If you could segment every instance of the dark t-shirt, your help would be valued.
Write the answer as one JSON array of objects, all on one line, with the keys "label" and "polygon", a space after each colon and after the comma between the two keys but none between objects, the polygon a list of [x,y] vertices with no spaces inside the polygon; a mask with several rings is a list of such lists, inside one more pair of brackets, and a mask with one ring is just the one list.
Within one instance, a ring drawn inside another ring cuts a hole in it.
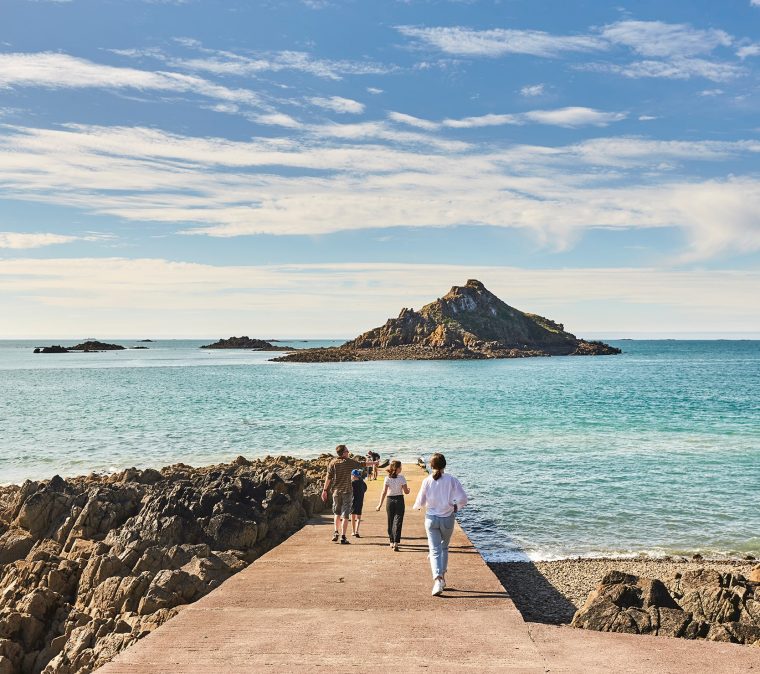
[{"label": "dark t-shirt", "polygon": [[352,509],[356,511],[360,512],[363,506],[364,495],[367,490],[367,484],[362,480],[352,480],[353,500],[353,504]]}]

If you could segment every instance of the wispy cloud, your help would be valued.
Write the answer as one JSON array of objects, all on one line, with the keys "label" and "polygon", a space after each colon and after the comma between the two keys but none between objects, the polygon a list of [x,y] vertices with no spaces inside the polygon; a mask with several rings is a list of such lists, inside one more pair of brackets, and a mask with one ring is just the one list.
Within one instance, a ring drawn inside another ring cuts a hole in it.
[{"label": "wispy cloud", "polygon": [[418,128],[432,131],[440,128],[441,124],[433,121],[424,119],[407,114],[393,111],[388,113],[388,118],[395,122],[411,126]]},{"label": "wispy cloud", "polygon": [[354,100],[338,96],[333,96],[329,97],[312,97],[307,100],[313,105],[341,114],[361,114],[365,108],[364,104]]},{"label": "wispy cloud", "polygon": [[495,57],[507,54],[524,54],[542,57],[554,57],[567,52],[588,52],[602,50],[607,47],[607,43],[599,37],[590,35],[568,36],[553,35],[542,31],[501,29],[479,30],[459,26],[449,27],[433,27],[397,26],[397,30],[403,35],[450,54],[462,56],[478,56]]},{"label": "wispy cloud", "polygon": [[380,123],[306,127],[300,139],[258,138],[248,142],[181,136],[144,128],[71,127],[64,130],[9,128],[0,138],[0,182],[17,199],[62,205],[137,222],[155,221],[174,224],[185,233],[226,237],[255,234],[321,234],[345,230],[407,226],[432,227],[474,224],[525,229],[550,248],[568,247],[588,228],[679,227],[691,243],[684,255],[698,260],[728,251],[760,251],[760,231],[755,214],[760,210],[760,181],[751,176],[729,176],[719,179],[700,179],[679,172],[679,165],[699,161],[719,162],[760,153],[760,142],[671,142],[636,139],[598,139],[561,147],[478,145],[430,140],[430,134],[396,130]]},{"label": "wispy cloud", "polygon": [[534,97],[543,95],[545,92],[545,84],[537,84],[535,85],[526,85],[520,89],[520,94],[525,97]]},{"label": "wispy cloud", "polygon": [[606,126],[611,123],[623,120],[627,117],[627,113],[621,112],[605,112],[586,107],[568,107],[551,110],[537,110],[512,114],[490,114],[460,119],[448,119],[443,122],[445,126],[455,128],[472,128],[510,124],[519,125],[530,123],[534,123],[566,127],[593,126]]},{"label": "wispy cloud", "polygon": [[[395,71],[394,66],[371,61],[335,60],[317,58],[307,52],[292,50],[246,54],[206,48],[196,41],[185,41],[183,46],[201,53],[200,57],[180,58],[153,52],[149,56],[157,57],[176,68],[219,75],[248,77],[259,75],[266,72],[299,71],[330,80],[341,80],[344,76],[381,75]],[[137,52],[135,56],[148,55],[144,52]]]},{"label": "wispy cloud", "polygon": [[[615,56],[622,48],[640,58],[628,63],[621,63],[616,60],[605,60],[589,63],[574,63],[577,69],[620,74],[632,78],[652,77],[674,79],[704,78],[716,81],[725,81],[747,73],[742,67],[729,61],[710,58],[717,49],[731,47],[737,40],[725,31],[716,29],[700,29],[687,24],[677,24],[654,21],[626,20],[591,29],[585,34],[567,36],[550,34],[542,31],[495,28],[484,30],[461,27],[433,27],[397,26],[397,30],[420,45],[462,57],[497,57],[512,54],[522,54],[551,58],[588,53]],[[752,46],[743,46],[737,53],[742,59],[756,54]]]},{"label": "wispy cloud", "polygon": [[40,53],[10,53],[0,54],[0,87],[38,87],[55,89],[72,88],[129,89],[175,92],[200,95],[206,97],[250,105],[259,105],[262,101],[256,93],[246,89],[234,89],[219,85],[199,77],[175,72],[149,71],[101,64],[61,53],[44,52]]},{"label": "wispy cloud", "polygon": [[51,245],[69,243],[77,240],[79,237],[47,233],[31,233],[9,232],[0,232],[0,249],[29,249],[42,247]]},{"label": "wispy cloud", "polygon": [[599,63],[581,64],[573,67],[580,70],[616,73],[632,79],[649,78],[681,79],[685,80],[697,77],[719,82],[730,81],[747,73],[743,67],[731,63],[711,61],[698,58],[675,58],[668,61],[656,61],[652,60],[638,61],[623,65],[619,65],[611,63]]},{"label": "wispy cloud", "polygon": [[627,20],[605,26],[600,33],[603,37],[613,43],[629,47],[636,53],[643,56],[663,58],[674,57],[685,57],[709,53],[719,46],[729,47],[734,40],[726,31],[712,29],[704,30],[695,28],[687,24],[671,24],[658,21],[643,21]]}]

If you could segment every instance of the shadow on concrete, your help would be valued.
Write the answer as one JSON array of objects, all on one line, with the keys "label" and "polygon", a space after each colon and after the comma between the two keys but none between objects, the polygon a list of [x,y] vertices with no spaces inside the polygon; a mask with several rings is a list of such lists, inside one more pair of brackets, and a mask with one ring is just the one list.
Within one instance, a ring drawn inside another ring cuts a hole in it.
[{"label": "shadow on concrete", "polygon": [[505,600],[510,598],[509,594],[505,592],[500,592],[473,590],[461,590],[454,587],[447,586],[444,591],[444,594],[440,595],[440,599],[457,600],[492,598]]},{"label": "shadow on concrete", "polygon": [[577,608],[565,596],[550,583],[532,562],[528,561],[518,562],[493,562],[488,564],[503,586],[526,622],[532,622],[557,625],[570,623]]}]

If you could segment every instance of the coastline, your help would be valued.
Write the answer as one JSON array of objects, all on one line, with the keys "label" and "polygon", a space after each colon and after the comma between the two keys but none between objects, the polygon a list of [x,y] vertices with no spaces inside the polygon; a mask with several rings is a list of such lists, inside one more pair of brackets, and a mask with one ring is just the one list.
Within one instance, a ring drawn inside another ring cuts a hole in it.
[{"label": "coastline", "polygon": [[725,573],[737,573],[745,576],[758,564],[758,560],[734,559],[709,560],[702,559],[638,557],[634,558],[601,558],[578,558],[550,561],[489,562],[488,564],[512,598],[526,622],[567,625],[605,575],[614,571],[661,580],[671,593],[674,588],[677,574],[703,569],[713,569]]}]

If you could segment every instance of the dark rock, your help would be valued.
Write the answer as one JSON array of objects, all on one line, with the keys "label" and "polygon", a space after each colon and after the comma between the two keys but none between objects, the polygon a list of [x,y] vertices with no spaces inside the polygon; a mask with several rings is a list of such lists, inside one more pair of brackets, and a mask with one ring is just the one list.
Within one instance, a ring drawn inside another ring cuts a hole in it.
[{"label": "dark rock", "polygon": [[44,354],[55,353],[68,353],[70,350],[60,345],[54,345],[47,347],[38,347],[34,349],[34,353],[40,353]]},{"label": "dark rock", "polygon": [[576,627],[601,631],[625,632],[760,645],[760,601],[754,597],[757,585],[740,576],[708,569],[685,572],[679,579],[672,596],[660,580],[642,578],[616,571],[609,573],[589,596],[583,607],[576,612],[571,624]]},{"label": "dark rock", "polygon": [[227,339],[221,339],[212,344],[202,346],[199,348],[208,349],[242,349],[262,351],[292,351],[293,349],[279,346],[275,346],[270,342],[263,340],[250,338],[246,336],[240,337],[231,337]]},{"label": "dark rock", "polygon": [[274,359],[285,362],[331,362],[410,359],[418,360],[514,358],[559,355],[604,355],[620,353],[620,349],[598,342],[584,341],[565,331],[563,325],[537,315],[520,311],[506,304],[486,289],[480,281],[470,279],[464,287],[455,286],[443,297],[415,311],[407,308],[402,309],[398,317],[387,321],[384,325],[369,331],[339,347],[300,350]]},{"label": "dark rock", "polygon": [[96,340],[89,340],[68,348],[71,351],[82,351],[86,352],[114,350],[125,350],[125,347],[120,345],[101,342]]}]

